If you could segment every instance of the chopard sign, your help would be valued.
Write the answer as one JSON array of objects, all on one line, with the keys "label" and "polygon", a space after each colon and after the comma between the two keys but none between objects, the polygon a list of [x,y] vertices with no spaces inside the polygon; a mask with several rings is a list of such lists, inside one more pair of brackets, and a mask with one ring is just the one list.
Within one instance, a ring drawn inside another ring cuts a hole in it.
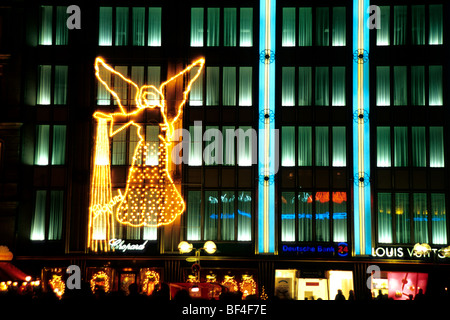
[{"label": "chopard sign", "polygon": [[143,251],[145,248],[148,241],[148,240],[144,242],[141,244],[136,244],[126,243],[125,240],[119,239],[110,239],[109,243],[112,249],[117,250],[124,252],[128,250],[133,251]]}]

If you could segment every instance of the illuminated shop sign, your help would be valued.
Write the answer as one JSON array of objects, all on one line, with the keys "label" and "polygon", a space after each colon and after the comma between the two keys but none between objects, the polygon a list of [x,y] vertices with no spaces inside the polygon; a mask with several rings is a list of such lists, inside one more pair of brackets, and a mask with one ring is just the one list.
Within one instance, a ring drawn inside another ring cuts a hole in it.
[{"label": "illuminated shop sign", "polygon": [[415,259],[434,258],[436,257],[440,259],[446,259],[445,255],[440,250],[440,248],[432,248],[427,252],[419,252],[415,251],[413,247],[377,247],[372,249],[372,256],[378,258],[382,258],[405,259]]},{"label": "illuminated shop sign", "polygon": [[138,244],[126,243],[125,240],[119,239],[111,239],[109,242],[110,246],[112,250],[116,250],[124,252],[129,251],[141,251],[145,250],[146,245],[148,242],[148,240],[140,244]]},{"label": "illuminated shop sign", "polygon": [[280,252],[287,254],[304,255],[327,255],[344,257],[348,256],[349,250],[347,243],[337,243],[339,244],[329,245],[282,245]]}]

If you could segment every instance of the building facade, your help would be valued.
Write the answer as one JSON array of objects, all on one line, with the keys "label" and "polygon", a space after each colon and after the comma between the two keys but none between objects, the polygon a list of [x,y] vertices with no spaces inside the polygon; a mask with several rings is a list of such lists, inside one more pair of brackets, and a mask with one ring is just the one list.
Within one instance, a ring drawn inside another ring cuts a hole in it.
[{"label": "building facade", "polygon": [[[340,288],[347,298],[352,289],[358,298],[382,292],[397,300],[416,294],[419,287],[437,295],[448,286],[449,224],[446,214],[449,194],[447,100],[448,5],[442,0],[429,4],[423,1],[285,1],[263,0],[259,1],[195,2],[95,1],[70,8],[71,4],[51,1],[28,4],[16,0],[1,8],[0,50],[2,119],[0,123],[0,173],[1,231],[0,242],[14,253],[14,263],[49,287],[53,275],[64,275],[68,265],[79,265],[85,282],[101,278],[110,290],[126,290],[133,281],[149,294],[157,280],[181,289],[187,283],[218,282],[250,294],[286,295],[295,299],[333,299]],[[218,249],[213,253],[180,253],[179,244],[184,240],[200,250],[206,241],[214,241]],[[410,284],[407,289],[397,287],[402,278]],[[429,250],[421,253],[416,243]]]}]

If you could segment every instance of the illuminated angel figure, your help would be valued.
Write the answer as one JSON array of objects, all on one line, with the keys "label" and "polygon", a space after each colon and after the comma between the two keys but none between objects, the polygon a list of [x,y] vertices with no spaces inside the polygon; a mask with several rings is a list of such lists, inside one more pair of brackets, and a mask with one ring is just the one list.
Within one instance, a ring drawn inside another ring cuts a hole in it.
[{"label": "illuminated angel figure", "polygon": [[[110,190],[104,191],[110,195],[106,196],[96,196],[101,200],[91,201],[91,208],[93,219],[106,219],[102,216],[115,212],[115,219],[121,223],[136,227],[144,226],[153,227],[170,224],[185,210],[185,203],[169,172],[170,151],[174,143],[174,124],[179,120],[191,86],[200,74],[204,65],[204,59],[199,59],[179,73],[161,84],[159,88],[151,85],[145,85],[141,87],[112,68],[101,58],[97,58],[95,62],[96,77],[114,98],[120,110],[113,113],[95,112],[94,116],[98,122],[98,133],[102,127],[109,126],[108,135],[112,137],[119,132],[131,126],[136,127],[139,140],[135,146],[132,163],[129,169],[126,187],[118,196],[112,198]],[[158,150],[151,150],[152,146],[146,144],[140,119],[142,119],[142,113],[147,109],[156,109],[160,110],[161,118]],[[194,66],[198,70],[189,80],[183,94],[182,100],[176,107],[175,113],[169,113],[164,94],[166,86],[187,74]],[[105,73],[115,77],[123,83],[124,81],[133,94],[135,107],[133,111],[128,111],[122,104],[120,95],[102,77]],[[157,165],[146,159],[157,152],[159,160]],[[95,179],[93,179],[92,193],[99,188],[94,188]],[[96,148],[101,149],[97,141]],[[96,163],[102,162],[95,159]],[[99,156],[96,149],[96,156]]]}]

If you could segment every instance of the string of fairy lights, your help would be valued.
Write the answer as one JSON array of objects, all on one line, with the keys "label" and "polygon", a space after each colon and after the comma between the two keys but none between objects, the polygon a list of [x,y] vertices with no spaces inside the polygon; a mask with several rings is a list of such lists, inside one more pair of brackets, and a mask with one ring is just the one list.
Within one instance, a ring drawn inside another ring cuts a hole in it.
[{"label": "string of fairy lights", "polygon": [[[113,113],[95,112],[93,116],[97,121],[97,134],[95,142],[94,165],[91,183],[89,218],[88,247],[93,251],[110,251],[108,243],[114,231],[112,227],[115,222],[132,227],[157,227],[173,223],[177,217],[185,211],[186,205],[177,185],[174,181],[170,172],[171,152],[174,142],[174,132],[176,126],[179,122],[192,85],[201,74],[205,61],[202,57],[177,74],[161,84],[159,89],[152,85],[139,86],[107,64],[102,58],[98,57],[95,61],[95,74],[98,80],[103,86],[115,99],[120,111]],[[125,190],[112,198],[110,151],[110,138],[131,126],[136,126],[139,140],[133,152],[132,163],[129,169]],[[154,109],[159,107],[162,120],[160,124],[159,144],[156,151],[155,146],[147,144],[142,133],[142,127],[133,119],[146,109]],[[164,94],[166,86],[184,76],[190,74],[190,70],[195,67],[197,71],[190,78],[183,93],[183,97],[178,105],[174,116],[169,116]],[[136,92],[134,99],[137,108],[130,112],[123,106],[121,98],[115,89],[101,76],[105,71],[124,82]],[[157,151],[159,161],[157,165],[150,165],[146,158]],[[119,121],[123,119],[132,119],[124,124]],[[120,123],[119,128],[114,127],[115,121]]]}]

